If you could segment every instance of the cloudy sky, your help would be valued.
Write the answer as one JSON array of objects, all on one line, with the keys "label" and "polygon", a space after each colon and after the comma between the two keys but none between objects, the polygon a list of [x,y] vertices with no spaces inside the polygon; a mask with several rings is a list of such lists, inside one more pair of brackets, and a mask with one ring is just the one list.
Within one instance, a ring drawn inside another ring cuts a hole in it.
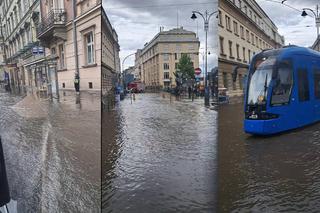
[{"label": "cloudy sky", "polygon": [[[277,26],[280,34],[285,36],[285,40],[286,44],[293,44],[308,47],[312,45],[316,39],[317,35],[315,24],[315,20],[312,16],[304,17],[300,16],[303,8],[310,8],[316,11],[316,4],[318,3],[320,7],[320,0],[289,0],[285,1],[285,5],[280,4],[276,2],[281,2],[281,0],[257,0],[258,3],[264,10]],[[312,15],[312,12],[307,11],[308,14]]]},{"label": "cloudy sky", "polygon": [[[182,26],[186,29],[198,33],[201,44],[200,48],[200,52],[204,52],[204,42],[205,38],[204,27],[204,23],[201,17],[194,21],[190,18],[193,10],[196,10],[204,13],[206,9],[210,12],[217,11],[217,0],[150,0],[146,1],[142,0],[103,0],[103,7],[105,8],[107,15],[118,34],[121,49],[120,54],[121,62],[128,55],[135,52],[138,48],[143,48],[144,44],[150,41],[159,31],[161,25],[167,30]],[[217,31],[217,19],[215,14],[210,20],[208,43],[208,49],[211,53],[208,58],[208,70],[217,65],[217,45],[216,41]],[[124,68],[134,65],[134,55],[125,62]],[[202,57],[200,53],[200,67],[202,67]]]}]

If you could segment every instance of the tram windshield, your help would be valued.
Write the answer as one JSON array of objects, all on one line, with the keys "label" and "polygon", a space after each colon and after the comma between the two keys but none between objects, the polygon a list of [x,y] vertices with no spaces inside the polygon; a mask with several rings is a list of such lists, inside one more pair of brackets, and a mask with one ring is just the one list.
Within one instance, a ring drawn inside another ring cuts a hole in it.
[{"label": "tram windshield", "polygon": [[248,94],[248,104],[252,105],[257,104],[264,104],[266,103],[268,88],[272,78],[273,70],[274,65],[276,61],[276,57],[270,57],[268,58],[264,58],[260,60],[256,61],[255,65],[254,66],[255,71],[253,73],[250,79],[249,89]]}]

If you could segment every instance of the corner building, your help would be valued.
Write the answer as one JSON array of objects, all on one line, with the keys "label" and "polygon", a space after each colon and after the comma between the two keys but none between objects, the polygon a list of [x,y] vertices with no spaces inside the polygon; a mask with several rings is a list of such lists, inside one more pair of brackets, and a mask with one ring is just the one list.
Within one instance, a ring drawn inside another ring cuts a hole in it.
[{"label": "corner building", "polygon": [[143,49],[139,49],[136,54],[135,65],[136,69],[135,74],[145,85],[147,89],[156,89],[166,88],[171,86],[175,87],[176,85],[174,73],[176,69],[182,54],[187,54],[192,60],[194,68],[199,68],[199,51],[200,43],[194,32],[188,31],[181,27],[179,28],[175,28],[168,31],[163,31],[162,28],[158,34],[148,43],[146,43]]},{"label": "corner building", "polygon": [[101,87],[101,9],[101,0],[56,0],[44,1],[41,1],[41,21],[37,31],[37,37],[46,49],[46,65],[51,77],[51,85],[54,85],[52,89],[58,91],[58,89],[74,90],[74,79],[77,74],[80,78],[80,90],[90,91],[100,91]]},{"label": "corner building", "polygon": [[[284,37],[279,34],[276,26],[268,16],[254,0],[219,0],[219,17],[218,24],[219,46],[219,54],[218,58],[219,68],[219,88],[227,88],[230,97],[243,95],[244,81],[251,58],[256,54],[265,49],[281,48],[284,44]],[[237,82],[233,82],[232,77],[232,72],[236,66],[243,67],[238,70]]]}]

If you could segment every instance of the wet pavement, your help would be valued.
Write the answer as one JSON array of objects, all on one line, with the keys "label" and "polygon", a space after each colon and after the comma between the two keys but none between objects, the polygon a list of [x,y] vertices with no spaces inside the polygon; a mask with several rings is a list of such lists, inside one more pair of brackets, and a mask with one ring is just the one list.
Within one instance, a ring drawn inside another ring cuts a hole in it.
[{"label": "wet pavement", "polygon": [[242,129],[243,109],[243,104],[235,104],[225,105],[219,108],[219,121],[218,132],[219,136],[218,151],[218,212],[319,212],[320,206],[320,123],[300,129],[271,137],[255,137],[244,133]]},{"label": "wet pavement", "polygon": [[17,212],[100,212],[101,156],[101,145],[100,141],[101,127],[100,94],[91,94],[83,92],[79,97],[72,92],[61,93],[60,102],[34,98],[30,96],[25,97],[4,92],[0,90],[0,134],[2,138],[7,170],[12,200],[17,201]]},{"label": "wet pavement", "polygon": [[164,98],[163,94],[138,94],[133,102],[128,98],[120,102],[112,112],[103,112],[102,127],[102,158],[103,174],[102,197],[103,212],[215,212],[216,158],[216,127],[217,111],[204,108],[203,99],[176,101],[172,95],[171,102],[168,93]]}]

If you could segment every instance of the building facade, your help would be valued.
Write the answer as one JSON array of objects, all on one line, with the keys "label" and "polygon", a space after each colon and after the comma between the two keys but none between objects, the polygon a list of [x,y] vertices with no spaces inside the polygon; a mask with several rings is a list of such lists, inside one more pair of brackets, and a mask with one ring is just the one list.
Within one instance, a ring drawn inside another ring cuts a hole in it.
[{"label": "building facade", "polygon": [[102,96],[113,96],[115,91],[114,90],[120,78],[120,58],[119,56],[120,48],[118,40],[118,36],[115,30],[112,26],[109,20],[105,11],[103,9],[102,16]]},{"label": "building facade", "polygon": [[36,26],[38,26],[40,19],[40,0],[19,0],[13,1],[5,0],[1,0],[0,3],[1,29],[1,51],[3,54],[1,63],[3,72],[5,72],[11,89],[20,91],[35,90],[41,90],[45,89],[47,81],[46,74],[46,70],[42,67],[41,62],[44,56],[44,52],[36,37]]},{"label": "building facade", "polygon": [[73,0],[45,0],[41,2],[41,22],[37,29],[37,38],[41,41],[41,45],[46,48],[45,55],[45,61],[44,63],[49,74],[52,93],[58,92],[58,89],[75,90],[74,81],[79,78],[80,86],[80,90],[90,91],[100,91],[101,87],[101,7],[101,0],[85,0],[81,1]]},{"label": "building facade", "polygon": [[[248,66],[253,55],[260,52],[265,49],[281,48],[284,44],[284,37],[279,34],[276,26],[268,16],[256,2],[255,0],[223,0],[219,2],[219,19],[218,24],[219,46],[219,55],[218,59],[219,67],[219,88],[227,88],[227,89],[230,96],[241,95],[243,94],[244,81]],[[236,83],[232,79],[233,70],[238,66],[239,68]]]},{"label": "building facade", "polygon": [[191,58],[194,68],[199,68],[199,50],[200,44],[199,40],[194,32],[188,31],[181,27],[165,31],[164,32],[162,27],[160,31],[149,43],[146,43],[143,49],[137,51],[136,55],[135,64],[136,69],[135,73],[140,76],[141,82],[145,84],[146,89],[157,89],[166,88],[171,86],[175,87],[176,83],[174,74],[182,54],[187,54]]},{"label": "building facade", "polygon": [[319,35],[314,43],[311,48],[314,50],[315,50],[320,52],[320,35]]}]

